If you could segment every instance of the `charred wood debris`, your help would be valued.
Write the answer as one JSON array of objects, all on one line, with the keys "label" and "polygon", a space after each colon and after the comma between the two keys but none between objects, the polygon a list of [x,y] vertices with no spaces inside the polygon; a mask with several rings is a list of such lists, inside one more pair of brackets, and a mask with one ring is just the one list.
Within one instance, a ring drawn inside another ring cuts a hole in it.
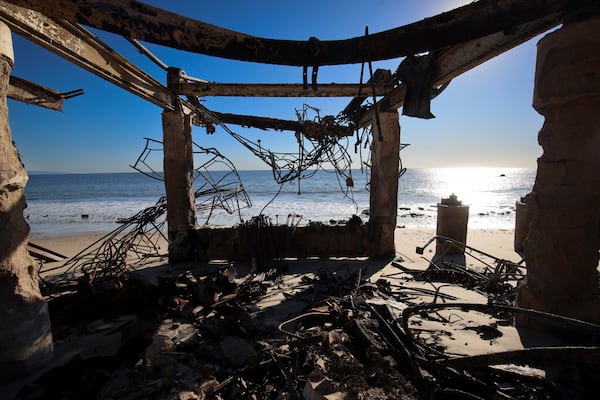
[{"label": "charred wood debris", "polygon": [[[402,257],[380,263],[362,260],[325,260],[305,262],[264,257],[249,264],[214,263],[201,266],[169,265],[137,270],[126,268],[73,281],[56,291],[48,284],[49,302],[56,352],[62,354],[70,347],[72,355],[20,391],[18,399],[84,398],[117,399],[537,399],[566,398],[559,380],[566,379],[569,389],[583,390],[580,384],[594,381],[571,378],[549,378],[554,368],[566,363],[576,369],[576,375],[597,373],[600,326],[554,315],[513,307],[516,281],[522,276],[523,266],[466,246],[464,255],[478,262],[468,268],[454,257],[433,257],[426,269],[409,269]],[[493,345],[513,330],[521,317],[551,327],[562,339],[546,346],[495,352]],[[478,304],[458,303],[460,297],[444,287],[478,293],[485,300]],[[488,348],[480,353],[461,352],[470,345]],[[416,248],[423,255],[424,247]]]}]

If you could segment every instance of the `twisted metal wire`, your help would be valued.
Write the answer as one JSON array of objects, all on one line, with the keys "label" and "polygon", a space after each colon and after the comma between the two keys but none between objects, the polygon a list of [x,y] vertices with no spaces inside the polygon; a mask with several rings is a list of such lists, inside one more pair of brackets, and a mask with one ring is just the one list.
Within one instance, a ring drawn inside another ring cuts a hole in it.
[{"label": "twisted metal wire", "polygon": [[[161,197],[154,205],[140,211],[131,217],[116,220],[121,225],[81,251],[61,266],[43,270],[39,273],[46,273],[60,269],[65,269],[62,275],[53,285],[60,286],[62,277],[67,280],[76,272],[82,273],[86,283],[119,277],[126,272],[130,257],[135,257],[139,260],[155,257],[161,258],[167,256],[160,246],[161,242],[168,243],[168,239],[165,235],[165,229],[167,202],[165,197]],[[244,207],[250,207],[251,203],[237,171],[231,162],[215,149],[202,147],[195,145],[194,154],[204,160],[195,170],[194,182],[196,189],[194,193],[197,209],[206,215],[206,225],[217,208],[231,214],[237,213],[241,221],[240,209]],[[147,138],[145,147],[135,163],[133,168],[155,179],[163,180],[164,176],[152,169],[149,157],[152,152],[162,151],[159,141]],[[215,170],[221,168],[220,172]]]}]

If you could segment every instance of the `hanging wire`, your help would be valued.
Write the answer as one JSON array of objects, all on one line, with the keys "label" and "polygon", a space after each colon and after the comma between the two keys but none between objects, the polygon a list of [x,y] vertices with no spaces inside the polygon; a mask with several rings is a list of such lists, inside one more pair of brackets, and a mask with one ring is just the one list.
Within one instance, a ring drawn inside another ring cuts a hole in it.
[{"label": "hanging wire", "polygon": [[[298,132],[299,151],[295,153],[273,151],[263,146],[262,143],[254,142],[230,129],[224,124],[220,126],[243,146],[272,168],[274,180],[279,184],[292,181],[299,178],[305,179],[313,175],[319,169],[324,169],[323,165],[339,166],[343,164],[340,158],[346,158],[345,163],[349,169],[351,160],[346,150],[347,144],[341,141],[354,130],[353,126],[346,126],[339,123],[344,121],[339,117],[330,116],[321,118],[318,109],[304,104],[302,112],[297,111],[300,121],[304,127],[304,132]],[[316,115],[312,120],[308,115],[310,111],[314,111]],[[310,168],[315,171],[309,172]]]},{"label": "hanging wire", "polygon": [[284,185],[284,183],[281,183],[278,190],[275,194],[263,207],[260,211],[259,215],[263,215],[264,212],[267,207],[278,197],[281,192]]},{"label": "hanging wire", "polygon": [[[131,217],[117,220],[120,225],[111,232],[84,249],[61,266],[39,272],[46,273],[60,268],[66,272],[61,275],[62,281],[53,282],[55,289],[66,283],[74,272],[82,272],[86,283],[91,285],[94,281],[118,278],[126,271],[129,258],[136,257],[141,260],[153,257],[166,257],[160,246],[161,241],[168,243],[168,239],[165,235],[166,211],[167,206],[166,197],[163,196],[152,206],[142,210]],[[198,161],[194,178],[196,209],[205,215],[207,225],[215,210],[219,209],[231,214],[238,213],[241,222],[241,208],[251,207],[251,203],[237,171],[232,163],[214,148],[204,148],[194,144],[194,154]],[[152,168],[151,155],[158,152],[162,153],[162,142],[146,137],[146,143],[142,152],[132,167],[142,173],[155,179],[164,180],[163,176]]]},{"label": "hanging wire", "polygon": [[[196,208],[199,212],[204,213],[205,225],[207,225],[216,210],[220,209],[231,215],[237,213],[241,222],[241,209],[251,207],[251,201],[242,183],[239,173],[232,162],[214,148],[206,148],[193,143],[194,164],[198,166],[194,170],[194,194],[196,201]],[[145,146],[132,168],[154,179],[164,181],[164,175],[158,172],[152,167],[152,156],[162,155],[162,142],[154,139],[145,138],[146,142]]]}]

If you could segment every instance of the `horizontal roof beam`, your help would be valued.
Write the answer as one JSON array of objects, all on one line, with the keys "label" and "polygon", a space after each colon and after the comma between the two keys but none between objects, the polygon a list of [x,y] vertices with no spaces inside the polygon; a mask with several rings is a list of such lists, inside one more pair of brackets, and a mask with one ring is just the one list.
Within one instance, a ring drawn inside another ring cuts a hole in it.
[{"label": "horizontal roof beam", "polygon": [[224,58],[261,63],[299,66],[348,64],[396,58],[452,46],[498,32],[507,32],[518,26],[557,12],[567,13],[586,1],[558,0],[533,1],[529,0],[506,0],[480,1],[407,25],[370,35],[342,40],[322,41],[314,37],[307,40],[282,40],[256,37],[215,26],[136,1],[108,0],[6,0],[11,3],[38,11],[57,20],[62,19],[118,34],[131,38],[192,52]]},{"label": "horizontal roof beam", "polygon": [[299,132],[303,132],[303,125],[298,121],[286,120],[267,117],[223,113],[212,111],[212,112],[221,122],[245,127],[250,127],[265,130],[271,129],[275,130]]},{"label": "horizontal roof beam", "polygon": [[[179,83],[179,94],[191,96],[199,96],[203,97],[214,96],[264,97],[353,97],[358,95],[360,91],[372,93],[371,84],[368,88],[363,84],[320,84],[314,88],[310,84],[306,87],[302,84],[254,84],[232,83]],[[393,84],[380,84],[375,86],[375,91],[377,96],[382,96],[389,93],[393,88]]]},{"label": "horizontal roof beam", "polygon": [[354,125],[344,125],[333,122],[334,123],[327,123],[324,117],[320,122],[308,121],[303,122],[266,117],[243,115],[215,112],[211,113],[223,123],[231,124],[249,128],[256,128],[264,130],[272,129],[273,130],[299,132],[310,138],[319,138],[325,136],[334,136],[338,138],[352,136],[354,133]]}]

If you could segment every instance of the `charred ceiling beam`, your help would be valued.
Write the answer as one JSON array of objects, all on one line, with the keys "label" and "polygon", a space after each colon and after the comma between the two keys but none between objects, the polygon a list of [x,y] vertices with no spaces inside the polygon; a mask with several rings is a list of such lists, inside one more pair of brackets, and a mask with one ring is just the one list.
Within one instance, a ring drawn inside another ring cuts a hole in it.
[{"label": "charred ceiling beam", "polygon": [[231,124],[249,128],[256,128],[264,130],[271,130],[300,132],[311,138],[318,138],[326,135],[338,137],[345,137],[354,135],[354,127],[351,125],[343,125],[331,122],[324,117],[322,122],[306,121],[302,122],[265,117],[225,113],[215,112],[210,113],[222,123]]},{"label": "charred ceiling beam", "polygon": [[172,108],[174,97],[168,89],[149,75],[107,46],[88,31],[77,25],[64,21],[59,24],[46,16],[34,11],[4,2],[0,2],[0,19],[6,23],[12,31],[36,43],[71,62],[130,92],[163,108]]},{"label": "charred ceiling beam", "polygon": [[[433,80],[432,91],[433,97],[436,88],[446,85],[454,78],[542,33],[562,23],[564,17],[564,13],[554,13],[532,22],[516,26],[510,34],[499,32],[446,49],[437,55],[435,63],[435,76]],[[406,96],[406,86],[404,83],[397,86],[387,95],[377,102],[378,109],[382,111],[390,109],[396,109],[402,107]],[[362,126],[370,125],[371,119],[370,114],[371,108],[362,112],[357,118],[357,125]]]},{"label": "charred ceiling beam", "polygon": [[7,94],[9,98],[29,104],[58,111],[62,111],[62,106],[65,100],[83,94],[83,90],[80,89],[69,92],[62,93],[50,88],[45,87],[30,81],[20,78],[11,75],[9,79],[9,90]]},{"label": "charred ceiling beam", "polygon": [[[315,88],[301,84],[253,84],[231,83],[179,83],[179,93],[183,95],[198,96],[229,96],[252,97],[352,97],[357,95],[361,90],[361,84],[320,84]],[[376,95],[381,96],[389,93],[393,88],[393,84],[379,84],[375,86]],[[362,91],[366,93],[367,89],[362,84]],[[371,92],[370,86],[367,91]]]},{"label": "charred ceiling beam", "polygon": [[225,113],[216,112],[212,111],[213,114],[224,123],[242,126],[243,127],[251,127],[266,130],[271,129],[275,130],[299,132],[303,132],[303,124],[297,121],[278,119],[273,118]]},{"label": "charred ceiling beam", "polygon": [[62,19],[122,35],[127,37],[183,50],[224,58],[271,64],[302,66],[337,65],[396,58],[456,45],[498,32],[510,32],[517,26],[539,19],[554,13],[566,13],[583,3],[596,0],[509,0],[479,1],[421,21],[367,36],[342,40],[322,41],[314,37],[300,41],[282,40],[257,37],[215,26],[136,1],[110,0],[9,0],[9,2],[38,11],[57,20]]}]

